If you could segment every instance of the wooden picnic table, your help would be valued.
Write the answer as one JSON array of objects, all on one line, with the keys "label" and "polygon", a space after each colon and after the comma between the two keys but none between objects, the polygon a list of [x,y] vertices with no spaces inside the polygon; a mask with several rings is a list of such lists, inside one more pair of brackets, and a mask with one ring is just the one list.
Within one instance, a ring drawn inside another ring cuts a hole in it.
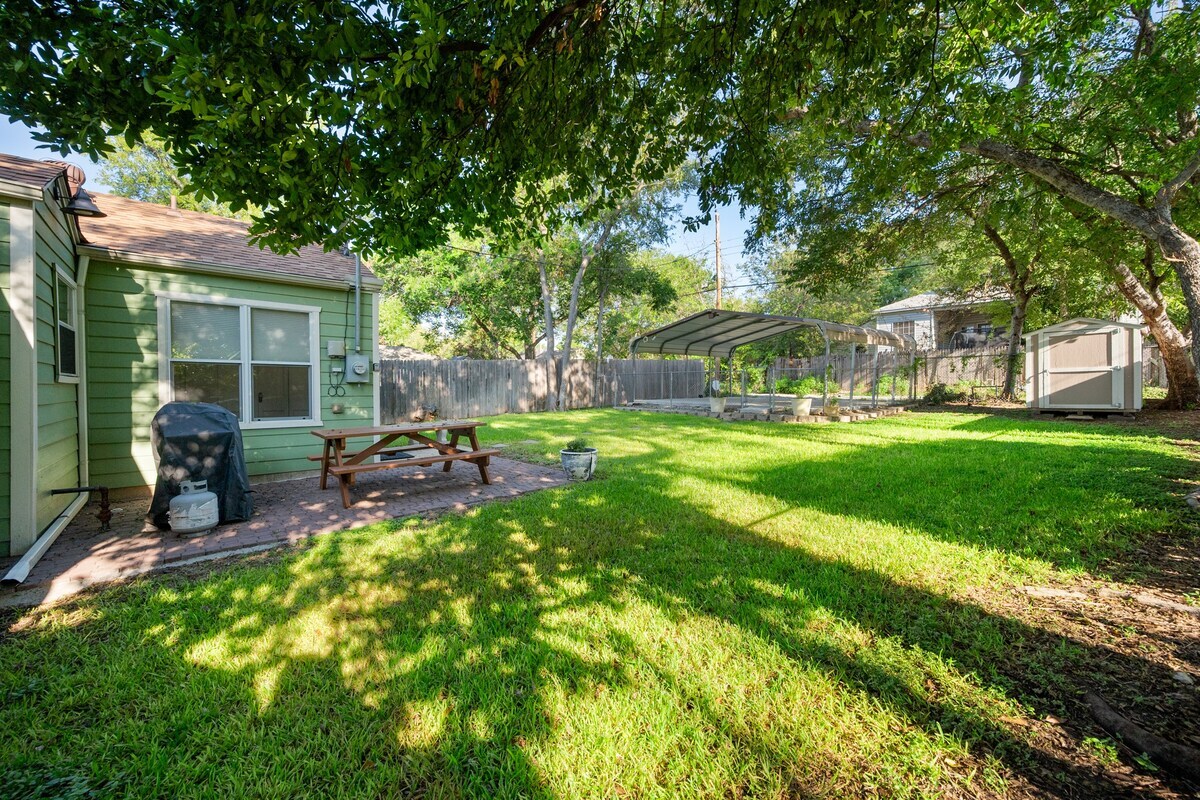
[{"label": "wooden picnic table", "polygon": [[[327,488],[327,479],[331,474],[338,480],[345,509],[351,506],[350,490],[358,473],[415,466],[426,466],[443,463],[443,471],[449,471],[454,461],[467,461],[477,466],[483,483],[491,484],[487,469],[491,456],[499,455],[499,449],[481,449],[475,429],[487,423],[469,420],[445,420],[441,421],[386,426],[312,430],[312,434],[323,440],[322,454],[309,456],[309,460],[321,462],[321,489]],[[376,441],[355,452],[346,452],[349,438],[377,438]],[[443,442],[429,435],[447,431],[449,442]],[[458,445],[461,437],[467,437],[471,449],[460,449]],[[402,439],[411,443],[397,446],[397,441]]]}]

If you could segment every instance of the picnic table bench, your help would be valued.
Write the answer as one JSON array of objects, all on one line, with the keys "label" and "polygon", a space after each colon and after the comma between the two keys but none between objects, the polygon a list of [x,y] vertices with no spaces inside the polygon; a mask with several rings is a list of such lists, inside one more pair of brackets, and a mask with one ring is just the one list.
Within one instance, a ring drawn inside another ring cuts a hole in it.
[{"label": "picnic table bench", "polygon": [[[487,469],[491,458],[501,452],[496,449],[484,449],[479,446],[476,429],[486,423],[469,420],[446,420],[390,426],[312,430],[312,434],[323,440],[322,454],[308,456],[309,460],[321,462],[320,489],[326,489],[328,476],[337,478],[345,509],[351,506],[350,488],[354,485],[355,476],[361,472],[443,464],[443,471],[449,471],[455,461],[466,461],[477,465],[483,484],[491,484]],[[377,438],[356,452],[347,452],[347,443],[350,438]],[[443,442],[429,436],[442,431],[447,432],[449,441]],[[471,449],[460,449],[458,445],[461,437],[467,437]],[[397,445],[402,438],[411,444]],[[383,459],[375,461],[376,455]]]}]

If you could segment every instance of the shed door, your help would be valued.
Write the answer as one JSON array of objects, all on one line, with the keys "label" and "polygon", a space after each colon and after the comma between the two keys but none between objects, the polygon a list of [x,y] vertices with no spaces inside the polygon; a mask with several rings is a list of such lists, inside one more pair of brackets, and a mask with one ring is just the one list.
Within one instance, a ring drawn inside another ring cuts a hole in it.
[{"label": "shed door", "polygon": [[1119,329],[1095,329],[1066,332],[1042,333],[1039,358],[1042,369],[1042,407],[1053,408],[1103,409],[1122,408],[1124,403],[1124,383],[1122,367],[1126,359],[1123,331]]}]

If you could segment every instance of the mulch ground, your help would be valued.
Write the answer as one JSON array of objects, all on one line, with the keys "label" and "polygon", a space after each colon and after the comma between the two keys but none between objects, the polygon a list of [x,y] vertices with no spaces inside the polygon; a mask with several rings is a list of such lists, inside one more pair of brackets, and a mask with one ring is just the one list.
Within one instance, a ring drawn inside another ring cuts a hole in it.
[{"label": "mulch ground", "polygon": [[[1173,532],[1150,540],[1089,576],[1069,584],[980,593],[972,600],[1036,633],[1026,636],[999,668],[1033,712],[1030,719],[1012,721],[1012,727],[1023,729],[1038,763],[1011,781],[1008,796],[1101,798],[1116,797],[1180,798],[1200,796],[1200,782],[1150,762],[1097,722],[1084,699],[1087,693],[1097,694],[1130,722],[1175,744],[1200,749],[1200,512],[1195,511],[1195,529]],[[1169,411],[1150,408],[1132,419],[1113,417],[1113,422],[1165,436],[1200,460],[1200,411]],[[979,411],[1015,416],[1029,413],[1014,406],[974,407]],[[1088,740],[1115,746],[1119,760],[1108,758]],[[1078,644],[1078,655],[1065,661],[1055,651]],[[1180,486],[1179,503],[1197,486]],[[1200,462],[1195,477],[1200,483]]]}]

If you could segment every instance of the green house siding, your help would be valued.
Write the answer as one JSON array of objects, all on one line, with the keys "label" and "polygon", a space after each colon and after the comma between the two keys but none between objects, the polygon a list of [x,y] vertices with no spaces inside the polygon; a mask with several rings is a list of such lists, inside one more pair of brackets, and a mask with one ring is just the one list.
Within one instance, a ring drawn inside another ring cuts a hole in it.
[{"label": "green house siding", "polygon": [[10,206],[0,202],[0,554],[9,554],[11,508],[10,461],[10,447],[11,437],[9,420],[11,415],[10,392],[11,367],[10,362],[10,333],[11,317],[8,304],[10,273]]},{"label": "green house siding", "polygon": [[80,482],[78,384],[58,382],[56,368],[56,329],[54,288],[57,268],[62,268],[70,277],[75,277],[75,259],[72,241],[62,215],[55,213],[44,203],[34,203],[34,211],[37,318],[37,365],[38,387],[37,429],[38,433],[36,519],[38,530],[45,529],[75,498],[70,495],[50,495],[52,489],[78,486]]},{"label": "green house siding", "polygon": [[[347,427],[373,424],[374,412],[372,384],[347,385],[344,397],[328,396],[330,361],[324,355],[327,340],[346,340],[349,348],[353,334],[353,306],[344,290],[289,285],[252,279],[173,272],[155,268],[91,261],[86,283],[88,428],[90,481],[116,487],[147,486],[154,482],[153,456],[150,443],[150,421],[161,404],[159,389],[158,295],[196,295],[235,301],[281,303],[319,308],[321,426]],[[245,429],[243,435],[248,467],[252,476],[308,471],[314,466],[306,457],[318,451],[318,442],[305,427],[271,429]],[[364,346],[373,341],[369,295],[364,297],[362,323]],[[343,404],[344,414],[332,414],[333,403]]]}]

